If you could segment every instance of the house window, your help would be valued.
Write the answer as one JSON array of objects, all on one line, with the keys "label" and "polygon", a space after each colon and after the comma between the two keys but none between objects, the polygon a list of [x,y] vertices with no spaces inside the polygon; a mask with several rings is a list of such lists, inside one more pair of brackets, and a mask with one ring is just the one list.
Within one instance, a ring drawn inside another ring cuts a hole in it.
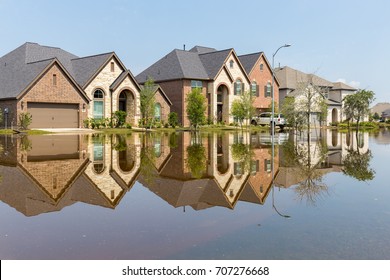
[{"label": "house window", "polygon": [[264,159],[264,169],[267,173],[271,173],[272,169],[272,164],[271,160],[267,159]]},{"label": "house window", "polygon": [[114,62],[112,62],[110,63],[111,71],[112,72],[116,71],[115,70],[115,66]]},{"label": "house window", "polygon": [[104,94],[102,90],[98,89],[94,91],[93,108],[93,117],[96,119],[102,119],[104,114]]},{"label": "house window", "polygon": [[155,106],[155,116],[154,116],[156,121],[161,121],[161,105],[160,103],[156,103]]},{"label": "house window", "polygon": [[104,146],[102,142],[100,140],[102,139],[93,139],[93,165],[94,171],[98,174],[102,173],[103,172],[105,168],[104,163]]},{"label": "house window", "polygon": [[191,80],[191,89],[195,89],[197,88],[202,89],[202,81],[196,80]]},{"label": "house window", "polygon": [[254,80],[254,82],[252,82],[251,86],[251,90],[252,96],[259,96],[259,93],[257,84]]},{"label": "house window", "polygon": [[231,69],[234,67],[234,61],[232,60],[230,60],[229,64]]},{"label": "house window", "polygon": [[265,87],[265,97],[271,97],[272,93],[272,87],[270,82],[269,81]]},{"label": "house window", "polygon": [[240,81],[242,80],[237,80],[234,84],[234,94],[237,95],[241,95],[243,93],[244,89],[244,84]]},{"label": "house window", "polygon": [[52,79],[53,86],[56,86],[57,84],[57,75],[55,74],[53,74],[53,81]]},{"label": "house window", "polygon": [[264,66],[262,62],[260,65],[260,71],[263,71]]}]

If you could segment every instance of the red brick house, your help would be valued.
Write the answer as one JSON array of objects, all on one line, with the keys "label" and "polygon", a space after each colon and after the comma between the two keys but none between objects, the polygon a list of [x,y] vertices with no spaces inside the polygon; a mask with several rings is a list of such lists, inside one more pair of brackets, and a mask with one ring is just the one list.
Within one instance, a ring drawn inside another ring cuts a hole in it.
[{"label": "red brick house", "polygon": [[[251,83],[250,87],[253,95],[255,97],[253,105],[256,109],[256,113],[264,112],[269,110],[271,106],[272,96],[272,68],[265,55],[263,52],[252,53],[254,54],[241,55],[238,57],[244,67],[246,72],[250,79]],[[275,76],[274,85],[274,99],[276,106],[279,104],[279,81]]]}]

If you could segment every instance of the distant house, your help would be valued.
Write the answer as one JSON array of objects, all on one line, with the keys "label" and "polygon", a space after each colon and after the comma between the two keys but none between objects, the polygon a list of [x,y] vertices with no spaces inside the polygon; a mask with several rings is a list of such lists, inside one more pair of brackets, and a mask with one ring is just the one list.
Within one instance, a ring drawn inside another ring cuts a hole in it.
[{"label": "distant house", "polygon": [[140,117],[139,104],[139,95],[140,87],[130,71],[124,65],[114,52],[84,57],[79,57],[59,48],[44,46],[34,43],[26,43],[0,58],[0,109],[6,114],[4,126],[18,126],[18,115],[23,112],[29,112],[32,116],[31,128],[78,128],[83,126],[83,120],[87,118],[104,118],[111,117],[112,113],[118,110],[127,111],[127,123],[137,124]]},{"label": "distant house", "polygon": [[[250,89],[254,97],[254,101],[253,105],[258,113],[270,110],[271,106],[272,98],[272,68],[263,52],[252,53],[254,54],[241,55],[238,57],[244,67],[246,72],[250,79]],[[279,81],[275,76],[274,87],[274,100],[277,107],[279,100]]]},{"label": "distant house", "polygon": [[211,48],[196,46],[188,51],[175,49],[136,76],[138,82],[143,85],[150,76],[161,87],[172,102],[171,111],[176,112],[182,125],[189,126],[189,121],[186,115],[186,98],[188,93],[195,88],[200,88],[207,101],[207,110],[206,114],[209,119],[214,122],[223,122],[228,124],[233,122],[233,116],[230,115],[230,108],[233,100],[239,97],[239,95],[250,88],[251,81],[246,72],[234,49],[229,49],[218,51]]},{"label": "distant house", "polygon": [[[355,93],[357,90],[343,83],[339,82],[333,83],[313,74],[308,74],[290,67],[286,66],[285,67],[274,69],[280,85],[279,94],[281,104],[287,96],[296,98],[298,100],[305,98],[302,94],[303,87],[315,89],[318,94],[315,94],[315,98],[321,99],[325,99],[328,109],[326,124],[345,120],[345,116],[343,113],[343,100],[347,95]],[[314,106],[311,118],[311,122],[319,121],[318,117],[319,109]]]}]

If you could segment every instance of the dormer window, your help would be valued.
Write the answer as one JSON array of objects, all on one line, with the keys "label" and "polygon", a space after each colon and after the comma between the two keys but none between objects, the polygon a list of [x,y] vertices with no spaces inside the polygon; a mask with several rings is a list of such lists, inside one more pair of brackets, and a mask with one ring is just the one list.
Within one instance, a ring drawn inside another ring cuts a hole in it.
[{"label": "dormer window", "polygon": [[232,60],[230,60],[229,64],[230,66],[230,68],[231,70],[234,66],[234,61]]}]

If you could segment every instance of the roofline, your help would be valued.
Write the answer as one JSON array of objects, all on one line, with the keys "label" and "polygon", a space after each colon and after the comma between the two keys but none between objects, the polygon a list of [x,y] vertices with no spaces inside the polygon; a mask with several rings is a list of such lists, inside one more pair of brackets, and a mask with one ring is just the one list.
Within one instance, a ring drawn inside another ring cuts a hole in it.
[{"label": "roofline", "polygon": [[[127,69],[124,64],[120,61],[119,57],[117,56],[115,52],[109,52],[105,54],[111,54],[106,60],[95,72],[91,77],[83,86],[84,89],[92,82],[101,71],[108,63],[114,56],[115,58],[123,69],[124,69],[125,72]],[[99,54],[102,55],[104,54]]]},{"label": "roofline", "polygon": [[165,93],[164,90],[160,87],[161,86],[157,84],[157,86],[155,92],[155,93],[160,89],[162,93],[164,99],[166,99],[166,100],[169,104],[171,107],[172,105],[173,104],[169,98]]},{"label": "roofline", "polygon": [[114,54],[115,52],[113,51],[111,52],[110,52],[98,54],[87,56],[74,58],[70,60],[72,61],[75,60],[78,60],[88,58],[99,56],[110,54]]},{"label": "roofline", "polygon": [[[224,61],[222,66],[221,66],[219,70],[215,76],[212,80],[216,80],[216,77],[220,74],[226,63],[228,58],[231,54],[233,54],[237,60],[239,66],[242,72],[243,72],[246,79],[249,84],[251,83],[250,79],[237,55],[234,49],[233,48],[229,48],[231,49],[221,50],[224,51],[230,50],[229,55],[227,55]],[[230,74],[231,76],[230,71],[226,71]],[[217,51],[220,52],[222,52],[221,51]],[[207,54],[209,54],[208,52]]]},{"label": "roofline", "polygon": [[[179,81],[184,80],[195,80],[206,81],[210,82],[208,81],[213,81],[213,79],[209,79],[195,78],[191,78],[183,77],[185,78],[181,77],[183,78],[177,78],[162,80],[154,80],[155,84],[157,84],[163,82]],[[139,82],[140,85],[142,85],[146,83],[146,81],[142,82]],[[153,79],[155,78],[153,77],[152,77]]]},{"label": "roofline", "polygon": [[248,56],[251,55],[260,54],[260,55],[265,53],[262,51],[259,52],[256,52],[247,54],[239,55],[238,57]]},{"label": "roofline", "polygon": [[[123,71],[127,74],[125,75],[124,75],[120,81],[116,86],[111,88],[111,87],[110,85],[110,90],[113,91],[115,91],[124,80],[127,76],[130,76],[136,86],[139,91],[141,90],[139,83],[137,81],[129,69],[125,69],[127,70]],[[115,81],[112,83],[115,83],[116,79]]]},{"label": "roofline", "polygon": [[75,80],[57,58],[53,58],[51,63],[50,63],[29,83],[15,98],[15,99],[19,99],[23,97],[31,88],[54,64],[58,64],[60,68],[76,87],[81,94],[85,101],[88,103],[91,101],[84,91],[78,84]]}]

